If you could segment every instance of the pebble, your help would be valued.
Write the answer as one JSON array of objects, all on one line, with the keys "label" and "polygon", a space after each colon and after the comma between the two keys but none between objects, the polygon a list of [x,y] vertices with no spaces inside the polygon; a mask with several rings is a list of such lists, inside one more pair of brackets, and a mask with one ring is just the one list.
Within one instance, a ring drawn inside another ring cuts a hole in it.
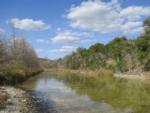
[{"label": "pebble", "polygon": [[35,113],[36,109],[35,109],[37,105],[34,103],[37,103],[32,101],[35,100],[31,98],[33,97],[31,96],[27,93],[26,92],[26,91],[12,87],[0,87],[0,94],[2,89],[5,92],[2,92],[2,94],[9,95],[9,97],[6,101],[7,104],[5,108],[4,109],[0,109],[0,113]]}]

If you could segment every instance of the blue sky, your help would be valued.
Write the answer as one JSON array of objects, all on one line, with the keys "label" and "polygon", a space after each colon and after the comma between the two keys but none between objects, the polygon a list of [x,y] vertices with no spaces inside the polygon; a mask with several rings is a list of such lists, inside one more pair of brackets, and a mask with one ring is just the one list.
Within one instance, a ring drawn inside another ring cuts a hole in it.
[{"label": "blue sky", "polygon": [[76,48],[80,47],[84,47],[86,48],[93,44],[98,42],[103,43],[107,43],[116,37],[121,36],[126,36],[130,38],[134,38],[142,33],[144,28],[143,29],[142,23],[145,18],[150,17],[150,0],[0,0],[0,34],[4,34],[10,37],[11,33],[11,26],[15,26],[17,33],[25,36],[31,44],[36,50],[39,57],[47,57],[51,59],[59,58],[71,53],[71,52],[76,50]]}]

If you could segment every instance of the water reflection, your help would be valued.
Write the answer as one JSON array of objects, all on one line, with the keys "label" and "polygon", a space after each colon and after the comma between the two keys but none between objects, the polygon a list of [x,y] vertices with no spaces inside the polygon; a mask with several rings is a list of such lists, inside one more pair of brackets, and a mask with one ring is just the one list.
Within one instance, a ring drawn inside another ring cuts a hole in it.
[{"label": "water reflection", "polygon": [[[27,81],[20,86],[24,88],[33,91],[35,96],[41,99],[45,108],[45,109],[49,109],[49,111],[54,111],[60,113],[133,113],[131,103],[130,104],[129,102],[127,106],[120,107],[120,106],[117,107],[118,103],[115,107],[112,103],[117,103],[122,102],[118,99],[123,99],[117,96],[122,94],[122,92],[120,92],[117,88],[117,92],[115,88],[115,95],[113,95],[113,89],[111,85],[109,87],[109,91],[112,91],[108,93],[108,85],[103,83],[103,87],[99,82],[99,86],[94,80],[93,82],[89,81],[87,86],[86,80],[84,83],[80,82],[77,78],[68,80],[57,77],[51,76],[51,73],[44,73],[41,75],[33,78]],[[138,112],[141,113],[149,113],[149,110],[142,112]],[[139,96],[141,99],[143,95]],[[115,102],[111,103],[110,100]],[[126,99],[126,97],[122,97],[125,99]],[[107,90],[104,91],[104,89],[107,89]],[[95,82],[96,83],[96,87],[95,84]],[[136,98],[137,97],[133,98],[136,99]],[[132,101],[133,100],[129,101],[132,102]],[[136,103],[139,104],[141,103]]]}]

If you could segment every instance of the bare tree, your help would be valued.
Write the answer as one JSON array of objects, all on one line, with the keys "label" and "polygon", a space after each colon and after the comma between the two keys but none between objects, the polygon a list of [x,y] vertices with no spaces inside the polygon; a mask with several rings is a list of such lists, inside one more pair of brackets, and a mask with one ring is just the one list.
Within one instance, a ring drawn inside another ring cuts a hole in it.
[{"label": "bare tree", "polygon": [[0,62],[1,64],[7,61],[8,59],[8,45],[7,40],[4,39],[4,36],[0,36]]}]

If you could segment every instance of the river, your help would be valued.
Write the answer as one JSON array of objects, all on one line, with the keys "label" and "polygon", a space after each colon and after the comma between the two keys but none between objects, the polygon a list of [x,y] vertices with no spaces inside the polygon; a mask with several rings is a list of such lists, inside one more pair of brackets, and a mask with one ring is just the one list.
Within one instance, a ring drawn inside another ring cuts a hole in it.
[{"label": "river", "polygon": [[[133,92],[134,88],[133,90],[134,85],[132,83],[133,87],[128,91],[123,93],[117,89],[113,89],[113,84],[109,86],[103,83],[102,87],[101,84],[94,80],[88,81],[88,85],[86,84],[86,80],[85,78],[84,84],[79,82],[77,78],[72,80],[64,79],[57,77],[58,75],[49,72],[45,72],[43,73],[30,79],[18,86],[24,89],[32,91],[32,95],[33,95],[40,100],[40,105],[44,108],[46,112],[51,113],[149,113],[150,106],[149,102],[150,102],[149,100],[146,101],[144,105],[143,104],[141,99],[149,99],[149,97],[143,97],[150,94],[148,88],[148,91],[143,94],[138,91]],[[140,98],[140,100],[136,100],[135,104],[133,99],[138,99],[136,98]],[[131,94],[124,96],[126,92],[131,93]],[[141,89],[141,85],[140,84],[140,89],[136,87],[135,90],[139,90]],[[125,87],[123,88],[128,88],[130,87],[124,86],[125,84],[121,86]],[[115,87],[119,86],[115,83]],[[137,112],[134,112],[134,108],[136,108],[135,111]],[[125,91],[128,89],[124,89]],[[139,95],[139,97],[135,96]],[[142,88],[143,90],[143,85]],[[125,99],[128,98],[130,99]],[[137,108],[140,107],[142,108]]]}]

